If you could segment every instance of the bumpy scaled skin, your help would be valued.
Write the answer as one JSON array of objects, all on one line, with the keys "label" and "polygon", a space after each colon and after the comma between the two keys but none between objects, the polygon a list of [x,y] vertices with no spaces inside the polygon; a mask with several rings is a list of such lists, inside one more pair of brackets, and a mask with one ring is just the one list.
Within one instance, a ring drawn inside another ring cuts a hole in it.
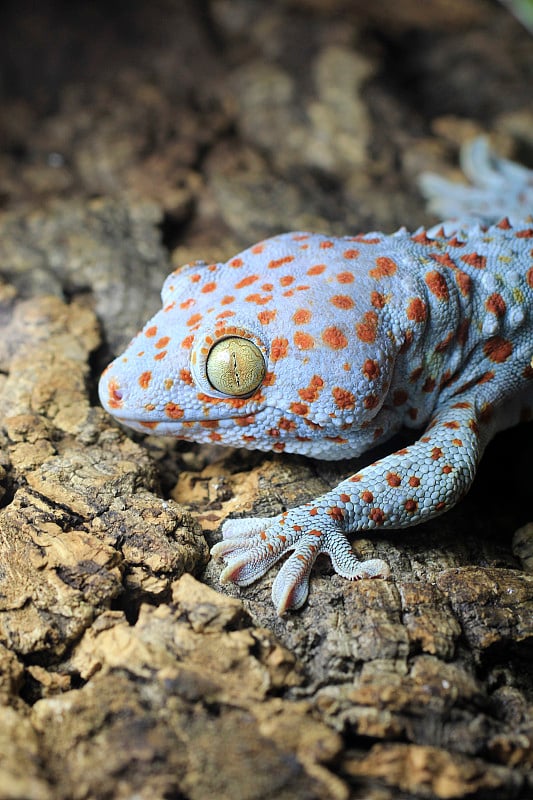
[{"label": "bumpy scaled skin", "polygon": [[[492,159],[483,140],[476,141],[465,154],[466,168],[478,186],[459,188],[434,177],[425,177],[425,190],[448,215],[451,203],[468,222],[446,223],[429,231],[381,233],[336,238],[310,233],[289,233],[261,242],[221,265],[196,262],[169,275],[162,289],[163,307],[105,372],[100,383],[101,402],[116,418],[137,430],[192,440],[336,459],[357,455],[388,438],[402,426],[426,428],[419,441],[365,468],[319,498],[272,519],[238,519],[225,522],[222,541],[212,551],[227,562],[221,580],[247,585],[261,576],[288,551],[292,551],[273,583],[273,599],[279,613],[301,606],[307,597],[310,571],[319,552],[328,554],[337,573],[350,579],[388,575],[388,566],[381,560],[358,562],[345,535],[351,532],[411,526],[451,508],[469,488],[484,447],[495,432],[530,415],[533,404],[533,220],[526,214],[533,196],[533,173],[507,161]],[[508,215],[489,227],[472,221],[490,216],[490,205],[507,202]]]}]

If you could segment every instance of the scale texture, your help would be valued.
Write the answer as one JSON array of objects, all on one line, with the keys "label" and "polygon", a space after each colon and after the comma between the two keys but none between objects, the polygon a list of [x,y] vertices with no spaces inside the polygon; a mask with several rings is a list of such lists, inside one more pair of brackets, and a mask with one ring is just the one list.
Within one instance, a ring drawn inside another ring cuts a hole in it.
[{"label": "scale texture", "polygon": [[351,579],[388,576],[389,568],[383,560],[358,561],[345,535],[364,530],[407,527],[440,514],[454,505],[468,490],[484,448],[495,432],[530,417],[533,407],[533,219],[533,171],[491,155],[484,139],[477,139],[463,152],[463,168],[473,186],[452,184],[436,176],[422,176],[421,185],[435,212],[459,219],[413,233],[403,229],[389,236],[379,232],[339,238],[302,232],[284,234],[262,241],[223,264],[196,262],[175,271],[165,281],[162,292],[163,307],[105,372],[100,381],[100,401],[119,421],[137,430],[190,440],[334,459],[356,456],[387,439],[404,426],[423,429],[415,443],[365,467],[322,496],[271,519],[234,519],[223,524],[223,539],[212,551],[227,563],[220,580],[246,585],[259,578],[284,555],[290,552],[273,583],[273,599],[279,613],[302,606],[308,594],[310,573],[317,555],[326,552],[338,574]]}]

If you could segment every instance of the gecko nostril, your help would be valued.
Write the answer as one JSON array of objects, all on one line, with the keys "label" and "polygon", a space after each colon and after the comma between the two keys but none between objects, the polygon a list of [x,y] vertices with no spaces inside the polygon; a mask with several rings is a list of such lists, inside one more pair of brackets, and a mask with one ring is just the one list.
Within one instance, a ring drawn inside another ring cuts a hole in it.
[{"label": "gecko nostril", "polygon": [[108,389],[107,404],[110,408],[117,409],[122,408],[123,395],[123,391],[118,383],[115,378],[110,378],[108,382]]}]

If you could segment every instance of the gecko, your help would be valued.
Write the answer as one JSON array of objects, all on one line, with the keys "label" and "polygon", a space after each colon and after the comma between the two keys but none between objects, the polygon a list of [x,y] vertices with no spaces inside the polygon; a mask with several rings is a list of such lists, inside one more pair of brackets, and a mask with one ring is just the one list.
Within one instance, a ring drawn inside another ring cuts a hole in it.
[{"label": "gecko", "polygon": [[286,555],[273,583],[272,598],[279,614],[301,607],[307,599],[312,568],[318,554],[327,554],[336,573],[348,579],[388,577],[391,569],[382,559],[358,560],[348,540],[349,533],[406,528],[437,516],[454,506],[469,489],[485,446],[496,432],[530,417],[533,409],[533,218],[533,171],[492,154],[484,137],[463,148],[462,163],[470,184],[456,184],[434,175],[422,176],[422,188],[435,212],[458,219],[411,232],[403,228],[390,235],[378,232],[338,237],[306,232],[283,233],[255,244],[222,264],[197,261],[174,271],[163,283],[161,308],[103,374],[98,389],[103,407],[123,424],[141,432],[174,436],[179,439],[335,460],[359,456],[403,428],[420,429],[420,438],[361,469],[319,497],[271,518],[228,519],[211,554],[226,561],[220,580],[246,586],[258,579]]}]

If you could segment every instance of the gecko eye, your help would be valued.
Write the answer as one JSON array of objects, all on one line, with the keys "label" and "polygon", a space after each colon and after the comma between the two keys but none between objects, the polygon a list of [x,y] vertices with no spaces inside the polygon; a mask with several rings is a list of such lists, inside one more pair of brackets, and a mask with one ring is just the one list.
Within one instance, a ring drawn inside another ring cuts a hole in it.
[{"label": "gecko eye", "polygon": [[248,339],[234,336],[230,336],[221,340],[214,345],[207,356],[206,370],[208,379],[213,388],[227,395],[234,396],[244,396],[253,393],[261,384],[265,375],[265,364],[263,356],[259,348]]}]

